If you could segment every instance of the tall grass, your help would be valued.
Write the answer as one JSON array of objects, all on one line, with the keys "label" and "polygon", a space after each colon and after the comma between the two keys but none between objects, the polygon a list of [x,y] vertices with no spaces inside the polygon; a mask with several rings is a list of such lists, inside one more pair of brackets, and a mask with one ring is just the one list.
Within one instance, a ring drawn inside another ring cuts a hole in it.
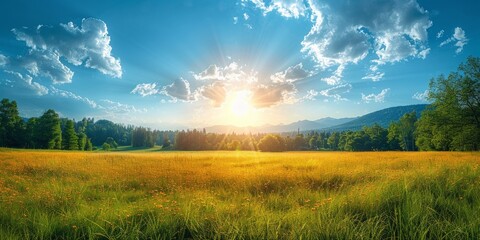
[{"label": "tall grass", "polygon": [[88,153],[81,152],[15,151],[4,149],[0,151],[0,239],[182,239],[186,238],[203,239],[480,239],[480,153],[397,152],[377,153],[324,153],[302,152],[280,153],[236,152]]}]

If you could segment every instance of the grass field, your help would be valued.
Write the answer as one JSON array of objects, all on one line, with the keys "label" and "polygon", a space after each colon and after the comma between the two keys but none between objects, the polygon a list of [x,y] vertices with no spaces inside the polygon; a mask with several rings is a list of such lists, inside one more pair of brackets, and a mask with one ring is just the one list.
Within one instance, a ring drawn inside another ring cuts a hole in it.
[{"label": "grass field", "polygon": [[243,152],[127,152],[97,153],[41,151],[18,151],[2,149],[0,153],[0,239],[44,239],[49,238],[72,239],[180,239],[184,238],[203,239],[480,239],[480,153],[426,152],[415,153],[393,152],[379,153],[309,152],[275,153]]}]

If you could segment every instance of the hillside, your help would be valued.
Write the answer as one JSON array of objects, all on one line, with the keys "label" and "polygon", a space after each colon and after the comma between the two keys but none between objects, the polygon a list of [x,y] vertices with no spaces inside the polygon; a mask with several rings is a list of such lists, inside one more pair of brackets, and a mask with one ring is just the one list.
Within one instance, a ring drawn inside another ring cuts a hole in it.
[{"label": "hillside", "polygon": [[393,107],[384,109],[367,114],[348,122],[331,127],[324,128],[323,130],[334,131],[357,130],[361,129],[364,126],[370,126],[376,123],[386,128],[391,122],[398,121],[405,113],[409,113],[413,111],[417,112],[417,117],[420,117],[421,112],[429,105],[425,104],[419,104],[417,105],[413,105]]}]

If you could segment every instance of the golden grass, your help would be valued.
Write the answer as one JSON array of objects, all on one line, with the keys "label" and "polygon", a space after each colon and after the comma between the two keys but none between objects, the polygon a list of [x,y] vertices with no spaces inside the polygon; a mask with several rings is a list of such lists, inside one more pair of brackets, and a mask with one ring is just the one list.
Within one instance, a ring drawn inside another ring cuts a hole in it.
[{"label": "golden grass", "polygon": [[[479,236],[480,229],[475,230],[470,219],[464,212],[480,213],[479,200],[480,160],[480,153],[434,152],[293,152],[284,153],[230,152],[95,153],[83,152],[39,151],[12,151],[4,148],[0,153],[0,210],[0,238],[181,238],[185,237],[202,238],[355,238],[466,237]],[[423,211],[426,206],[434,210],[430,213],[415,215],[415,211]],[[417,224],[423,224],[419,232]],[[400,221],[408,221],[402,225]]]}]

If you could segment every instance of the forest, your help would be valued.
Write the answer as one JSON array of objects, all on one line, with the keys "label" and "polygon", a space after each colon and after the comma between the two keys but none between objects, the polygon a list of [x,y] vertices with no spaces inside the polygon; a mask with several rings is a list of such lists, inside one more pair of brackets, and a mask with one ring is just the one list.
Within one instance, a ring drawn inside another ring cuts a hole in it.
[{"label": "forest", "polygon": [[275,134],[263,133],[239,134],[232,133],[228,134],[208,133],[204,130],[161,131],[130,125],[117,124],[107,120],[96,121],[92,118],[84,118],[80,121],[60,117],[54,110],[49,109],[40,116],[26,119],[20,117],[16,100],[3,99],[0,104],[0,147],[40,149],[55,149],[89,151],[99,148],[109,150],[122,146],[151,148],[157,145],[166,150],[241,150],[278,152],[285,151],[320,150],[345,151],[382,151],[393,150],[414,151],[418,150],[451,151],[478,151],[480,147],[480,58],[469,57],[465,63],[460,64],[457,71],[451,73],[447,76],[441,75],[430,80],[428,99],[431,103],[418,119],[415,112],[405,114],[396,122],[392,122],[386,129],[379,125],[365,126],[360,131],[317,131]]}]

